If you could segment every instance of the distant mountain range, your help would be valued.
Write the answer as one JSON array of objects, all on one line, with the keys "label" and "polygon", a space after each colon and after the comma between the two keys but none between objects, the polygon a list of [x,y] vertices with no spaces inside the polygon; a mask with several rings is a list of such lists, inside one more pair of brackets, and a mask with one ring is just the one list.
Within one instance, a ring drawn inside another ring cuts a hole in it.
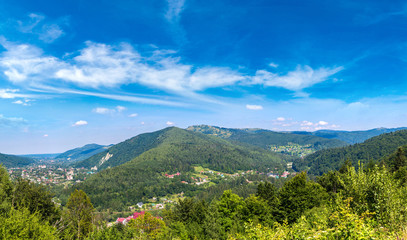
[{"label": "distant mountain range", "polygon": [[87,145],[67,151],[63,153],[56,156],[55,155],[55,160],[60,161],[62,161],[70,163],[80,161],[88,158],[94,155],[104,151],[108,149],[111,145],[107,146],[95,144],[87,144]]},{"label": "distant mountain range", "polygon": [[379,135],[384,133],[388,133],[397,131],[407,129],[406,127],[401,127],[399,128],[378,128],[369,130],[361,131],[347,131],[325,130],[321,130],[313,132],[307,132],[299,131],[289,132],[291,133],[305,135],[309,135],[321,137],[331,139],[338,139],[345,142],[349,144],[361,143],[368,139]]},{"label": "distant mountain range", "polygon": [[311,145],[314,150],[317,150],[344,146],[348,145],[347,143],[337,139],[329,139],[317,136],[302,134],[298,134],[286,132],[278,132],[262,129],[235,129],[204,125],[189,126],[187,130],[198,132],[208,135],[216,136],[237,143],[249,144],[270,150],[270,145],[281,146],[290,144],[307,145]]},{"label": "distant mountain range", "polygon": [[371,161],[375,164],[382,159],[388,157],[396,151],[399,146],[407,145],[407,130],[400,130],[395,132],[387,133],[382,134],[369,139],[362,143],[358,143],[350,146],[338,148],[321,150],[305,157],[304,159],[298,159],[294,161],[293,168],[299,171],[307,171],[311,174],[320,175],[329,171],[330,170],[338,170],[348,158],[354,166],[357,166],[359,162],[366,165]]}]

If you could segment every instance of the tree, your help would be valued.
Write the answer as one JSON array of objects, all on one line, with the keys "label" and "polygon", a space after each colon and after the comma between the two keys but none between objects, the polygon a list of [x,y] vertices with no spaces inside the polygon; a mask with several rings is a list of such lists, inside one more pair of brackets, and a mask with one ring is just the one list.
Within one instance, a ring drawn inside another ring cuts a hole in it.
[{"label": "tree", "polygon": [[30,212],[32,214],[36,212],[39,213],[42,220],[46,220],[52,223],[60,219],[59,209],[57,208],[52,200],[52,195],[46,190],[44,186],[33,183],[28,180],[22,179],[18,179],[15,183],[15,185],[12,197],[13,207],[16,208],[27,208]]},{"label": "tree", "polygon": [[69,239],[82,239],[86,237],[93,229],[93,213],[94,209],[92,204],[89,198],[86,193],[81,190],[74,189],[76,190],[70,195],[66,208],[67,207],[63,215],[63,219],[62,224],[64,238]]},{"label": "tree", "polygon": [[328,195],[323,187],[317,183],[307,180],[307,176],[305,172],[302,172],[296,176],[286,183],[282,188],[279,193],[280,199],[280,209],[289,223],[292,223],[298,219],[305,211],[314,207],[318,207],[327,199]]},{"label": "tree", "polygon": [[395,172],[399,170],[401,168],[407,165],[407,157],[406,157],[403,149],[401,148],[403,147],[399,147],[396,154],[393,164],[393,168],[392,171]]},{"label": "tree", "polygon": [[6,213],[10,210],[11,204],[11,196],[13,188],[12,184],[9,177],[7,170],[0,163],[0,215]]}]

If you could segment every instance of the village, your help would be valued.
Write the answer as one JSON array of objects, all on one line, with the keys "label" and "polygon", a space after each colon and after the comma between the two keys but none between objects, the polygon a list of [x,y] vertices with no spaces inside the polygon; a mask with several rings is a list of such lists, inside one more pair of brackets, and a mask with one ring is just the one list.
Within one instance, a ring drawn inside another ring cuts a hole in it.
[{"label": "village", "polygon": [[12,179],[16,179],[21,178],[29,180],[32,182],[45,185],[63,185],[70,184],[79,183],[85,180],[90,175],[96,173],[93,171],[88,169],[82,168],[71,168],[73,167],[65,168],[53,165],[45,164],[40,165],[34,165],[26,167],[11,168],[7,170],[9,174]]}]

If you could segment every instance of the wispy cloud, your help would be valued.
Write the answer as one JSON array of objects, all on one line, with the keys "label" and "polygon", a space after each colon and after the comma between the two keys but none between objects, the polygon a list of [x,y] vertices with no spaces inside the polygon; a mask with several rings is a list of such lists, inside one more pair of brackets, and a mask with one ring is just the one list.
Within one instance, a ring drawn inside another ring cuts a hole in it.
[{"label": "wispy cloud", "polygon": [[171,126],[172,126],[176,123],[169,121],[168,122],[167,120],[166,125]]},{"label": "wispy cloud", "polygon": [[170,30],[173,37],[176,42],[181,45],[186,43],[187,41],[186,34],[184,30],[180,24],[181,14],[182,12],[185,8],[185,0],[167,0],[168,6],[168,8],[164,16],[170,25]]},{"label": "wispy cloud", "polygon": [[84,120],[80,120],[76,122],[71,126],[83,126],[88,124],[88,122]]},{"label": "wispy cloud", "polygon": [[247,109],[252,110],[263,110],[263,106],[259,105],[253,105],[247,104],[246,107]]},{"label": "wispy cloud", "polygon": [[138,114],[136,113],[132,113],[134,114],[131,114],[128,116],[133,118],[138,116]]},{"label": "wispy cloud", "polygon": [[179,21],[180,15],[184,8],[185,0],[167,0],[168,4],[168,9],[165,15],[165,18],[169,21],[173,22],[175,21]]},{"label": "wispy cloud", "polygon": [[28,97],[28,95],[17,93],[20,91],[17,89],[0,89],[0,98],[5,99],[21,98]]},{"label": "wispy cloud", "polygon": [[5,117],[4,115],[0,114],[0,126],[3,127],[19,127],[27,124],[27,121],[25,119],[18,117]]},{"label": "wispy cloud", "polygon": [[19,20],[17,22],[19,26],[18,29],[21,32],[35,35],[44,42],[49,43],[53,42],[65,34],[61,27],[56,23],[49,22],[45,22],[46,17],[44,15],[33,13],[28,15],[29,19],[25,21]]},{"label": "wispy cloud", "polygon": [[344,69],[344,67],[340,67],[328,68],[322,67],[315,70],[309,66],[299,66],[293,71],[291,71],[284,75],[281,75],[264,70],[258,70],[253,78],[253,83],[260,84],[264,84],[265,86],[280,87],[287,89],[292,91],[299,92],[306,88],[310,87],[318,83],[323,82],[329,79],[333,75]]}]

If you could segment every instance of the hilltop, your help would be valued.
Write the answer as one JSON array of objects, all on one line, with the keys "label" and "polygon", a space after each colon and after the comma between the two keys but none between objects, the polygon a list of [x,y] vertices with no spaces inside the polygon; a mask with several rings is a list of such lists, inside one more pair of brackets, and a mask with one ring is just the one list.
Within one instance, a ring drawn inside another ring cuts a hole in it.
[{"label": "hilltop", "polygon": [[88,158],[94,155],[104,151],[110,147],[111,145],[107,146],[95,144],[87,144],[87,145],[73,149],[67,151],[56,156],[55,155],[55,160],[59,161],[70,162],[75,162],[83,160]]}]

